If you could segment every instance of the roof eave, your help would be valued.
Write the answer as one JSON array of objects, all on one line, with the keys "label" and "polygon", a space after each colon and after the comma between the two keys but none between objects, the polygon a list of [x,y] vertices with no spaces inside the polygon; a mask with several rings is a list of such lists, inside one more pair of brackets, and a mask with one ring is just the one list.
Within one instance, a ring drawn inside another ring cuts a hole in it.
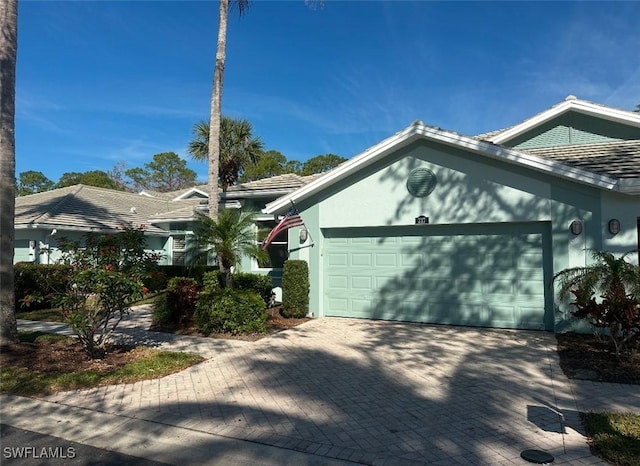
[{"label": "roof eave", "polygon": [[409,144],[419,137],[416,131],[417,125],[412,125],[375,145],[347,161],[313,181],[267,204],[262,212],[268,214],[275,214],[288,208],[292,202],[301,201],[323,188],[331,185],[345,178],[354,171],[365,167],[373,163],[380,158],[387,154]]},{"label": "roof eave", "polygon": [[640,127],[640,115],[636,116],[633,112],[626,111],[594,104],[590,102],[576,99],[563,102],[525,121],[506,130],[487,140],[489,142],[496,144],[502,144],[507,141],[519,136],[541,124],[545,123],[558,116],[564,113],[572,110],[587,115],[593,116],[628,125]]},{"label": "roof eave", "polygon": [[622,178],[624,179],[619,179],[616,188],[616,190],[622,193],[632,195],[640,195],[640,178]]},{"label": "roof eave", "polygon": [[[56,223],[25,223],[21,224],[15,224],[15,230],[51,230],[56,229],[58,233],[65,232],[96,233],[116,233],[123,230],[120,228],[107,228],[85,227],[55,224]],[[168,236],[170,232],[158,231],[151,231],[144,229],[145,234],[155,236]]]},{"label": "roof eave", "polygon": [[423,138],[446,145],[468,150],[496,160],[519,165],[541,172],[564,178],[603,189],[612,190],[616,187],[618,180],[529,154],[506,148],[490,143],[419,124],[411,126],[362,153],[323,176],[305,186],[266,205],[263,213],[274,214],[283,211],[293,202],[300,201],[341,180],[353,172],[369,165],[389,153],[407,145],[419,138]]}]

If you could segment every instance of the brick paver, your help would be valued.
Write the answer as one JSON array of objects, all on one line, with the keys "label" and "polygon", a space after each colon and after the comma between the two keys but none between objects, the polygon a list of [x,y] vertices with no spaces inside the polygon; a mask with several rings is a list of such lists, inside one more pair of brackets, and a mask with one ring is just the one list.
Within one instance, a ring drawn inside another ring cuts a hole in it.
[{"label": "brick paver", "polygon": [[[196,430],[335,458],[371,464],[524,464],[519,452],[532,448],[545,450],[556,456],[556,464],[600,464],[590,453],[583,436],[577,410],[608,409],[640,412],[640,394],[630,386],[569,381],[560,370],[552,333],[481,329],[325,318],[319,319],[255,342],[227,342],[219,340],[166,337],[144,334],[159,346],[202,351],[210,360],[159,380],[55,394],[47,400]],[[142,335],[132,319],[125,325],[127,338],[138,338]]]}]

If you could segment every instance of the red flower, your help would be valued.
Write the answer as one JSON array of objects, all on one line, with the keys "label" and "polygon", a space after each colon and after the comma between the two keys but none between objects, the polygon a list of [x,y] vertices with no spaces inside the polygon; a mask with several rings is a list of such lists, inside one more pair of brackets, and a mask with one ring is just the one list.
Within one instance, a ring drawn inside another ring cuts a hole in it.
[{"label": "red flower", "polygon": [[149,289],[147,287],[143,287],[143,294],[147,294],[149,293]]}]

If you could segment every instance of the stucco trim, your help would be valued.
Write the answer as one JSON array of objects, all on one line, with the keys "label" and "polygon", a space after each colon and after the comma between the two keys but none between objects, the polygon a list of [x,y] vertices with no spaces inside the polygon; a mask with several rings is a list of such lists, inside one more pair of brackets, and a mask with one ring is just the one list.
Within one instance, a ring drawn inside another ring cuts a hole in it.
[{"label": "stucco trim", "polygon": [[496,144],[502,144],[566,112],[572,111],[612,121],[618,123],[640,127],[640,114],[595,104],[587,101],[576,99],[571,99],[556,105],[547,110],[540,113],[488,139],[489,142]]},{"label": "stucco trim", "polygon": [[204,191],[197,188],[192,188],[178,196],[173,199],[174,201],[181,200],[185,200],[189,198],[192,194],[199,194],[207,198],[209,197],[207,192]]}]

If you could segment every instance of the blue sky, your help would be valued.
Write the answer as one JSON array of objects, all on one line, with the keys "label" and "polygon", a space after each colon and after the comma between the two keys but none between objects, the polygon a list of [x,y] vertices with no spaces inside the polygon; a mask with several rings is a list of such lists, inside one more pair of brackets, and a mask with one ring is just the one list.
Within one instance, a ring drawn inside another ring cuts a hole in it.
[{"label": "blue sky", "polygon": [[[267,148],[278,150],[291,159],[305,160],[317,154],[334,153],[349,158],[419,119],[432,125],[470,135],[510,126],[574,94],[580,98],[631,110],[640,102],[640,2],[475,2],[325,1],[322,8],[308,8],[303,1],[254,1],[241,19],[234,9],[230,15],[223,103],[223,114],[249,120]],[[155,153],[173,151],[188,159],[186,149],[194,122],[208,117],[217,28],[217,1],[22,1],[19,6],[19,33],[16,110],[16,172],[39,170],[55,182],[66,171],[109,170],[120,161],[130,168],[149,162]],[[189,166],[206,179],[206,164],[189,161]]]}]

